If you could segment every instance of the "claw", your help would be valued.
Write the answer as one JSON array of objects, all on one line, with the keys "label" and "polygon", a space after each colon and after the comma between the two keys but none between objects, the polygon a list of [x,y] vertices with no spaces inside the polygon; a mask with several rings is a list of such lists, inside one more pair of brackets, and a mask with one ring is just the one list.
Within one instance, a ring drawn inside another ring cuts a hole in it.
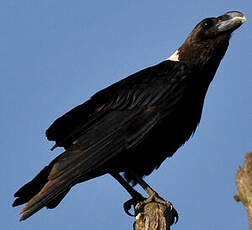
[{"label": "claw", "polygon": [[134,217],[136,216],[135,214],[131,214],[129,211],[131,209],[132,205],[134,209],[137,204],[138,203],[146,199],[140,194],[135,194],[135,197],[130,199],[131,200],[126,201],[123,205],[124,210],[126,213],[127,214],[130,216]]},{"label": "claw", "polygon": [[170,209],[170,213],[168,213],[166,214],[172,217],[171,225],[176,224],[178,222],[179,218],[178,213],[171,203],[169,202]]},{"label": "claw", "polygon": [[171,225],[174,224],[176,224],[178,222],[179,218],[178,213],[171,202],[166,202],[168,201],[163,200],[163,198],[159,197],[159,195],[155,193],[156,194],[152,194],[154,195],[148,199],[152,199],[157,202],[158,202],[167,206],[168,205],[169,205],[170,211],[169,215],[173,218],[172,221]]},{"label": "claw", "polygon": [[174,215],[175,218],[173,219],[176,219],[174,222],[176,225],[179,219],[179,216],[177,211],[174,209],[175,212]]},{"label": "claw", "polygon": [[136,203],[136,202],[133,198],[127,201],[123,204],[124,211],[125,211],[127,215],[134,217],[135,215],[130,213],[129,211],[131,208],[131,206],[135,207]]},{"label": "claw", "polygon": [[173,206],[171,211],[172,213],[173,218],[174,216],[173,221],[172,225],[173,224],[176,224],[177,223],[179,219],[178,212],[176,210],[175,208],[174,210]]}]

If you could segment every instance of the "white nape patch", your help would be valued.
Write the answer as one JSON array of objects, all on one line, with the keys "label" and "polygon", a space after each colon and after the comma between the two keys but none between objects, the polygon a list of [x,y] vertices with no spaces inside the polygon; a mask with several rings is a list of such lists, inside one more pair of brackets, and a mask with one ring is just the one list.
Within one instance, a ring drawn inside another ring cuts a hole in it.
[{"label": "white nape patch", "polygon": [[179,53],[178,55],[179,51],[177,49],[171,56],[166,59],[166,60],[175,61],[179,61]]}]

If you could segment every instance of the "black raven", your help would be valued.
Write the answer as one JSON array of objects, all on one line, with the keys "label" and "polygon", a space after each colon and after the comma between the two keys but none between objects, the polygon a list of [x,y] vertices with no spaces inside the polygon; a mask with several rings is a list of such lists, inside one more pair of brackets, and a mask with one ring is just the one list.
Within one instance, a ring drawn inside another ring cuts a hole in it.
[{"label": "black raven", "polygon": [[[218,17],[207,18],[197,24],[183,44],[171,57],[157,65],[142,70],[94,94],[89,100],[73,109],[58,119],[46,130],[47,139],[57,142],[54,147],[61,146],[65,148],[64,152],[57,157],[32,180],[15,193],[16,199],[12,205],[15,206],[27,203],[21,212],[22,216],[20,220],[26,219],[43,207],[55,208],[71,188],[76,184],[108,173],[114,176],[134,197],[134,191],[130,184],[140,183],[145,187],[141,179],[144,175],[148,175],[168,157],[172,156],[180,146],[186,142],[195,130],[200,120],[205,96],[209,85],[227,49],[232,32],[247,20],[241,12],[233,11]],[[122,178],[119,173],[124,173]]]}]

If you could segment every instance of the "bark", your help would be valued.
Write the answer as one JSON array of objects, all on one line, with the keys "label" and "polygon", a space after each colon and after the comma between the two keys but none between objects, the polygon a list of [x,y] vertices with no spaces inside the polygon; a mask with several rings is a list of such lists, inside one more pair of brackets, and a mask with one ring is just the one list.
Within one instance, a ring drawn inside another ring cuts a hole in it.
[{"label": "bark", "polygon": [[244,168],[242,168],[239,166],[237,170],[236,183],[238,191],[237,195],[233,196],[236,201],[241,201],[247,210],[250,228],[250,230],[252,230],[252,152],[246,154],[244,164]]},{"label": "bark", "polygon": [[140,202],[136,205],[135,210],[136,220],[134,224],[134,230],[170,230],[170,226],[175,222],[177,222],[178,218],[178,216],[177,212],[173,207],[171,203],[164,200],[160,197],[155,195],[150,197],[142,202]]}]

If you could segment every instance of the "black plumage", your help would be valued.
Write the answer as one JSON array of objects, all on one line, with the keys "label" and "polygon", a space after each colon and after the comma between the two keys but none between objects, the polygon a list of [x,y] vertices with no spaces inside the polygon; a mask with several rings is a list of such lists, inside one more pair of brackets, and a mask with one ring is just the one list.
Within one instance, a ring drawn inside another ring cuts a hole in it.
[{"label": "black plumage", "polygon": [[184,43],[170,59],[164,61],[159,64],[140,71],[98,92],[89,100],[73,109],[55,121],[46,132],[48,140],[56,141],[54,148],[62,145],[66,150],[41,171],[32,181],[22,187],[15,195],[16,199],[13,206],[29,202],[22,211],[21,221],[27,218],[43,207],[54,208],[63,198],[73,185],[107,173],[116,173],[123,172],[127,181],[136,183],[135,178],[128,172],[132,171],[140,177],[150,174],[156,168],[168,157],[172,156],[180,146],[186,142],[195,130],[200,120],[204,99],[209,85],[227,49],[231,33],[245,21],[244,15],[234,11],[219,17],[205,19],[196,26]]}]

